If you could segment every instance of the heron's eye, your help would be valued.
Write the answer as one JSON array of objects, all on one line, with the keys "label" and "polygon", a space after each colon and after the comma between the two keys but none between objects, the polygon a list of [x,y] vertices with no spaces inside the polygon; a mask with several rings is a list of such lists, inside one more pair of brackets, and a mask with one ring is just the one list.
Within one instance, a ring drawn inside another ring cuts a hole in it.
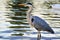
[{"label": "heron's eye", "polygon": [[32,17],[31,21],[33,22],[34,20]]}]

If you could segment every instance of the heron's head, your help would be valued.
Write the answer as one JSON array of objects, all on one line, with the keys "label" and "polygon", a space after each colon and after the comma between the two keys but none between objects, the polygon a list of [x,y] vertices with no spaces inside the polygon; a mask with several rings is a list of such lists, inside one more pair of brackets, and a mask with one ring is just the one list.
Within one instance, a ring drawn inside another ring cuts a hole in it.
[{"label": "heron's head", "polygon": [[27,7],[31,7],[32,6],[33,7],[32,3],[27,3],[23,4],[19,4],[19,6],[24,7],[24,6]]}]

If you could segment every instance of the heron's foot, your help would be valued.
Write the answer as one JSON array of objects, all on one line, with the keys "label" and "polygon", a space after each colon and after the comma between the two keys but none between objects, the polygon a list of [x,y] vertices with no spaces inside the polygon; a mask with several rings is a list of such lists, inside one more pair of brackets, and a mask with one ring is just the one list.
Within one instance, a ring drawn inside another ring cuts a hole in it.
[{"label": "heron's foot", "polygon": [[41,35],[38,35],[37,40],[41,40]]},{"label": "heron's foot", "polygon": [[38,33],[37,40],[41,40],[41,34],[39,30]]}]

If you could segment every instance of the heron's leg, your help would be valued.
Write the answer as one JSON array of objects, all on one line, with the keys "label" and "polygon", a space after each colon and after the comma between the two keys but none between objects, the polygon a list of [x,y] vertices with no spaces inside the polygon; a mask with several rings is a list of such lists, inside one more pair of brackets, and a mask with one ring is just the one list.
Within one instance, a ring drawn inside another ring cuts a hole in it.
[{"label": "heron's leg", "polygon": [[41,38],[41,34],[39,30],[38,33],[37,40],[40,40]]}]

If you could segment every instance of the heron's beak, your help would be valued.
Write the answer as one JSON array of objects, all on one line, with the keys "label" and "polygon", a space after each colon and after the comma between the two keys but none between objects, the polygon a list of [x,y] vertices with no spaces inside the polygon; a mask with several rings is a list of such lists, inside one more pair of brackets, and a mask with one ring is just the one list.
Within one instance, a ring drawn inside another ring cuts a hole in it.
[{"label": "heron's beak", "polygon": [[21,7],[24,7],[26,5],[24,4],[17,4]]}]

